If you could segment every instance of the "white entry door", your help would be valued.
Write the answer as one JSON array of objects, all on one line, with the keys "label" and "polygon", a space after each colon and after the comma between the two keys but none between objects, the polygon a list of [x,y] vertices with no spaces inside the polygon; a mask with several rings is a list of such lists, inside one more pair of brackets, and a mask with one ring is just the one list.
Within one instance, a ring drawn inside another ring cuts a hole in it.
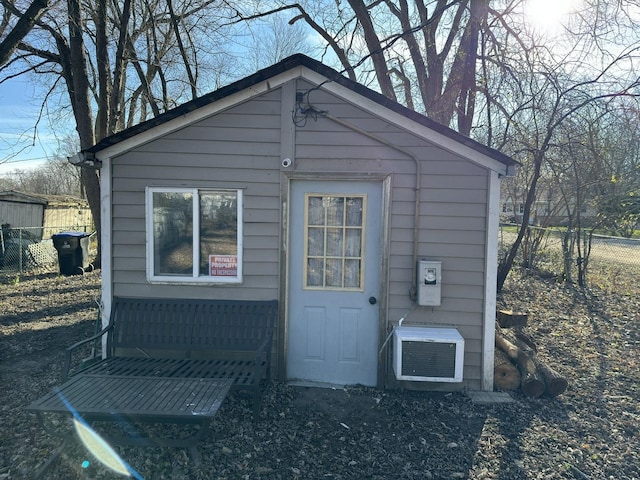
[{"label": "white entry door", "polygon": [[287,341],[287,377],[289,381],[339,385],[358,384],[375,387],[377,381],[377,363],[381,253],[382,186],[380,182],[337,181],[292,181],[290,201],[289,298]]}]

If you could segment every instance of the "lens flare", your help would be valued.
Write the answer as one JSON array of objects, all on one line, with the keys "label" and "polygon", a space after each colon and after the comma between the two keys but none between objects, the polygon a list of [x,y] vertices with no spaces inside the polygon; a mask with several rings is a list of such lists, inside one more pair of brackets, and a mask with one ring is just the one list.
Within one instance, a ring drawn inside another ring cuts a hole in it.
[{"label": "lens flare", "polygon": [[75,418],[73,420],[75,429],[80,439],[89,452],[101,463],[108,468],[117,473],[130,478],[131,475],[127,465],[105,440],[87,424]]}]

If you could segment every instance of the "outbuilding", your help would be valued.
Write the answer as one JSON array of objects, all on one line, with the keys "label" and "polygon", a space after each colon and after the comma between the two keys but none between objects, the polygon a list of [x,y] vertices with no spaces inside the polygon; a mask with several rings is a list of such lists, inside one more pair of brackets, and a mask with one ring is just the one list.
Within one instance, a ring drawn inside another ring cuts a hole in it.
[{"label": "outbuilding", "polygon": [[[273,371],[285,382],[319,385],[363,385],[394,388],[493,390],[493,372],[500,178],[512,174],[516,161],[400,105],[304,55],[295,55],[241,80],[110,137],[71,159],[101,169],[103,302],[107,312],[113,296],[280,300],[280,314],[273,349]],[[446,371],[457,362],[460,377]],[[417,337],[405,326],[421,326]],[[404,336],[392,335],[401,322]]]},{"label": "outbuilding", "polygon": [[4,228],[26,229],[31,236],[39,240],[50,239],[52,234],[59,232],[61,228],[92,228],[93,223],[87,200],[67,195],[50,195],[22,192],[9,190],[0,192],[0,222],[7,227]]}]

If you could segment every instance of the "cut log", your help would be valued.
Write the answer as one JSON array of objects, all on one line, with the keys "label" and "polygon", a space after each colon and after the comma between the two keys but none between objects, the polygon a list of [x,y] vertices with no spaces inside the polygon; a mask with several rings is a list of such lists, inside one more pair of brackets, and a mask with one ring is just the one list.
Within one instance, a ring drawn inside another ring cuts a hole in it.
[{"label": "cut log", "polygon": [[527,325],[528,319],[528,314],[523,312],[515,312],[511,310],[499,310],[496,317],[499,324],[501,328],[518,327],[523,327]]},{"label": "cut log", "polygon": [[543,377],[546,385],[546,394],[552,397],[555,397],[563,393],[568,388],[568,382],[565,377],[562,376],[546,364],[536,358],[536,367]]},{"label": "cut log", "polygon": [[515,390],[521,385],[521,376],[519,370],[510,360],[506,353],[497,348],[495,349],[494,368],[494,388],[506,391]]},{"label": "cut log", "polygon": [[[531,338],[522,332],[516,332],[516,338],[512,341],[508,339],[499,332],[496,332],[496,345],[501,350],[505,352],[507,356],[515,362],[521,374],[522,380],[522,389],[524,394],[528,396],[540,396],[537,394],[540,387],[538,381],[541,381],[544,386],[544,392],[550,396],[555,397],[563,393],[568,386],[568,381],[561,375],[537,357],[537,347]],[[535,375],[527,377],[527,373],[535,370]]]},{"label": "cut log", "polygon": [[503,351],[514,361],[520,371],[521,379],[521,389],[524,395],[530,397],[539,397],[545,392],[546,386],[543,376],[538,370],[533,358],[536,354],[529,347],[521,348],[505,338],[502,334],[496,331],[496,345]]},{"label": "cut log", "polygon": [[552,397],[556,397],[564,392],[568,386],[568,381],[562,376],[537,357],[537,347],[532,338],[521,331],[515,331],[515,345],[519,348],[527,353],[531,357],[544,380],[546,386],[545,393]]},{"label": "cut log", "polygon": [[523,332],[523,331],[516,329],[515,331],[516,345],[520,344],[519,343],[519,342],[523,342],[526,346],[530,348],[536,353],[538,352],[537,346],[531,337]]},{"label": "cut log", "polygon": [[514,344],[508,341],[497,329],[495,335],[496,346],[505,353],[506,353],[509,358],[515,361],[517,358],[519,353],[518,348]]}]

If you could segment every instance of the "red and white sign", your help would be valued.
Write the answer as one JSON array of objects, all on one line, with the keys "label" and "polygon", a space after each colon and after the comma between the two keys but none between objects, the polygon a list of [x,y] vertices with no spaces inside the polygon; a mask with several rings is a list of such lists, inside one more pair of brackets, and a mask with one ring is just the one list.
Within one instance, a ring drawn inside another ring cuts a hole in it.
[{"label": "red and white sign", "polygon": [[209,255],[209,276],[237,276],[237,256],[233,255]]}]

